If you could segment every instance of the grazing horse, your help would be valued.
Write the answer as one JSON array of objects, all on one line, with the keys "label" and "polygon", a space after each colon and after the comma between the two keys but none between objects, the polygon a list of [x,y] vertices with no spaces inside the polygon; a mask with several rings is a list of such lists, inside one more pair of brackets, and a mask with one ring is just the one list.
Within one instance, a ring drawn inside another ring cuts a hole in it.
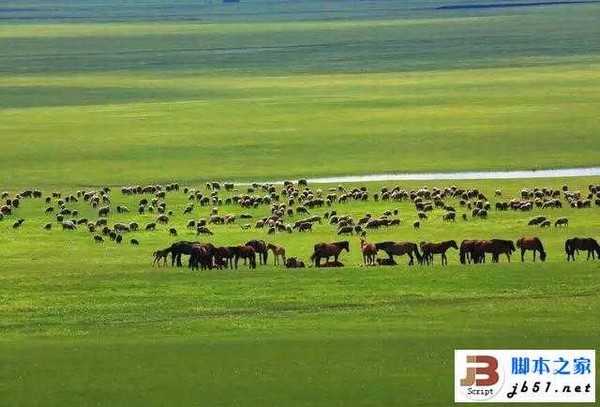
[{"label": "grazing horse", "polygon": [[225,268],[229,268],[233,269],[233,262],[234,254],[230,247],[216,247],[214,252],[214,256],[215,266],[219,269]]},{"label": "grazing horse", "polygon": [[575,237],[577,238],[572,238],[565,241],[565,251],[567,255],[567,261],[571,260],[575,261],[575,252],[580,250],[584,250],[588,252],[587,259],[589,261],[591,255],[592,259],[594,259],[596,254],[600,260],[600,246],[596,240],[592,238],[579,238]]},{"label": "grazing horse", "polygon": [[259,263],[262,264],[266,265],[267,263],[268,255],[268,251],[266,242],[263,240],[251,240],[247,242],[246,242],[245,246],[249,246],[253,248],[254,248],[255,253],[258,254],[259,259]]},{"label": "grazing horse", "polygon": [[213,255],[215,247],[209,243],[204,244],[194,244],[191,249],[189,262],[189,266],[192,270],[200,268],[204,270],[205,269],[212,269],[213,265]]},{"label": "grazing horse", "polygon": [[251,246],[247,245],[240,245],[242,246],[230,247],[234,255],[234,266],[237,270],[240,257],[245,260],[249,260],[249,269],[256,269],[256,253],[255,249]]},{"label": "grazing horse", "polygon": [[538,237],[523,237],[518,239],[516,244],[517,248],[521,248],[521,260],[523,263],[524,259],[525,251],[529,250],[533,250],[533,260],[535,263],[536,257],[536,252],[540,252],[540,259],[542,262],[546,260],[547,255],[544,249],[543,245],[541,241]]},{"label": "grazing horse", "polygon": [[274,265],[279,265],[279,258],[280,256],[284,265],[286,262],[286,251],[284,247],[275,245],[271,243],[270,242],[267,246],[267,250],[271,250],[273,252],[274,260]]},{"label": "grazing horse", "polygon": [[492,262],[496,263],[499,262],[499,258],[500,254],[505,254],[509,263],[510,261],[510,256],[516,249],[514,244],[511,240],[495,239],[485,240],[476,241],[473,248],[472,257],[474,263],[485,263],[485,254],[488,253],[492,254]]},{"label": "grazing horse", "polygon": [[171,265],[174,266],[176,262],[177,267],[182,267],[181,257],[183,254],[187,255],[191,255],[193,245],[201,243],[199,242],[183,241],[179,241],[172,244],[169,249],[172,258]]},{"label": "grazing horse", "polygon": [[162,258],[163,262],[163,266],[167,265],[168,256],[170,252],[170,248],[167,248],[162,250],[158,250],[153,253],[154,259],[152,265],[156,265],[160,268],[160,261]]},{"label": "grazing horse", "polygon": [[478,240],[462,240],[459,250],[460,263],[462,264],[471,263],[473,259],[473,253],[475,245]]},{"label": "grazing horse", "polygon": [[375,265],[376,263],[377,249],[375,245],[371,243],[369,243],[365,240],[361,238],[360,244],[361,250],[363,257],[363,261],[365,265]]},{"label": "grazing horse", "polygon": [[349,241],[340,241],[342,242],[324,243],[319,243],[314,245],[314,251],[311,257],[311,262],[315,262],[314,263],[316,267],[320,267],[320,260],[324,258],[328,261],[330,257],[334,257],[336,263],[338,262],[338,258],[343,249],[349,252]]},{"label": "grazing horse", "polygon": [[458,249],[457,243],[453,240],[449,240],[438,243],[425,242],[420,245],[421,250],[424,261],[428,264],[433,264],[433,258],[434,254],[441,254],[441,265],[448,265],[448,260],[446,255],[446,251],[450,248]]},{"label": "grazing horse", "polygon": [[416,257],[419,264],[422,264],[423,258],[419,252],[417,244],[410,242],[402,242],[387,241],[381,242],[375,244],[377,250],[381,250],[385,251],[391,261],[393,261],[393,255],[408,255],[409,259],[408,265],[414,265],[414,257]]}]

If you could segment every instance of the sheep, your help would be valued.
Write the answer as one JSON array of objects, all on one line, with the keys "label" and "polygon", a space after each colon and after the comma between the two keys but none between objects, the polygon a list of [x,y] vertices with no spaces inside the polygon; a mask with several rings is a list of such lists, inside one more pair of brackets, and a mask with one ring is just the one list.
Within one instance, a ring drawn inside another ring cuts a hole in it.
[{"label": "sheep", "polygon": [[419,221],[415,221],[413,224],[413,228],[415,229],[419,229],[420,227],[420,223]]},{"label": "sheep", "polygon": [[52,228],[52,224],[50,223],[48,223],[44,225],[43,228],[45,230],[51,230]]},{"label": "sheep", "polygon": [[213,235],[213,233],[211,230],[204,226],[201,226],[197,228],[197,235],[202,234]]},{"label": "sheep", "polygon": [[140,244],[138,240],[136,239],[131,239],[130,242],[131,245],[136,245],[136,246]]},{"label": "sheep", "polygon": [[172,236],[177,236],[177,230],[174,228],[170,228],[169,231],[169,235]]},{"label": "sheep", "polygon": [[104,239],[99,235],[95,235],[94,237],[94,241],[97,243],[103,243],[104,241]]},{"label": "sheep", "polygon": [[62,230],[76,230],[76,225],[74,222],[70,221],[64,221],[60,224],[62,225]]},{"label": "sheep", "polygon": [[145,230],[148,231],[152,231],[156,230],[156,223],[152,222],[153,223],[150,223],[145,226]]},{"label": "sheep", "polygon": [[118,234],[115,239],[115,240],[117,244],[121,244],[123,239],[122,235]]},{"label": "sheep", "polygon": [[556,227],[563,226],[568,226],[569,221],[567,218],[563,217],[556,219],[554,226]]}]

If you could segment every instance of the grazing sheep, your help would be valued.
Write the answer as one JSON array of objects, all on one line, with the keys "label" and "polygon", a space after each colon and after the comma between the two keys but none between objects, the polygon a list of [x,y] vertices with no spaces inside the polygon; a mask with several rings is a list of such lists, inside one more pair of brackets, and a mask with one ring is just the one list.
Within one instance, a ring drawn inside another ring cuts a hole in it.
[{"label": "grazing sheep", "polygon": [[99,235],[95,235],[94,237],[94,241],[97,243],[103,243],[104,241],[104,239]]},{"label": "grazing sheep", "polygon": [[467,221],[468,219],[468,217],[466,213],[463,213],[462,216],[463,221]]},{"label": "grazing sheep", "polygon": [[201,226],[197,228],[197,235],[202,234],[213,235],[213,233],[211,230],[204,226]]},{"label": "grazing sheep", "polygon": [[413,224],[413,228],[415,229],[419,229],[420,227],[420,223],[419,221],[415,221]]},{"label": "grazing sheep", "polygon": [[145,226],[145,230],[148,231],[152,231],[156,230],[156,223],[152,222],[153,223],[150,223]]},{"label": "grazing sheep", "polygon": [[443,215],[443,220],[446,221],[450,221],[454,222],[455,221],[456,213],[454,212],[448,212]]},{"label": "grazing sheep", "polygon": [[162,224],[168,224],[169,220],[169,218],[168,216],[163,214],[157,217],[156,222]]},{"label": "grazing sheep", "polygon": [[99,208],[98,213],[100,217],[104,217],[108,216],[108,215],[110,211],[110,207],[109,206],[106,206]]},{"label": "grazing sheep", "polygon": [[546,220],[542,222],[541,222],[539,226],[542,228],[550,227],[551,226],[551,222],[550,220]]},{"label": "grazing sheep", "polygon": [[556,227],[563,226],[568,226],[569,221],[567,218],[563,217],[556,219],[554,226]]},{"label": "grazing sheep", "polygon": [[43,228],[45,230],[51,230],[52,228],[52,224],[50,223],[48,223],[44,225]]},{"label": "grazing sheep", "polygon": [[61,225],[62,225],[62,230],[76,230],[76,225],[74,222],[70,221],[63,221]]},{"label": "grazing sheep", "polygon": [[20,219],[16,221],[13,225],[13,229],[17,229],[21,227],[21,226],[24,222],[26,220],[22,219]]},{"label": "grazing sheep", "polygon": [[118,234],[115,239],[115,240],[117,244],[121,244],[123,239],[122,235]]},{"label": "grazing sheep", "polygon": [[136,246],[140,244],[138,240],[136,239],[131,239],[130,242],[131,245],[136,245]]},{"label": "grazing sheep", "polygon": [[169,235],[172,236],[177,236],[177,230],[174,228],[170,228],[169,231]]}]

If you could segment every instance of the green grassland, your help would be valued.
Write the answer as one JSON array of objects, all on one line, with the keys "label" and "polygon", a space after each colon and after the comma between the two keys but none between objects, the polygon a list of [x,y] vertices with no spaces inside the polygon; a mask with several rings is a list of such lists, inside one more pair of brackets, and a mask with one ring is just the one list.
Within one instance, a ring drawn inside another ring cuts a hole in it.
[{"label": "green grassland", "polygon": [[[195,405],[278,405],[283,404],[306,405],[444,405],[452,399],[452,357],[454,348],[597,348],[599,333],[597,323],[600,261],[586,261],[582,254],[575,264],[566,262],[562,247],[565,239],[572,236],[598,236],[600,221],[597,207],[583,209],[564,208],[527,213],[491,211],[489,219],[445,223],[436,209],[416,232],[411,225],[417,214],[408,202],[355,202],[312,210],[315,215],[333,209],[356,218],[367,212],[377,215],[388,209],[398,208],[402,225],[368,233],[369,240],[434,240],[495,237],[515,239],[524,235],[538,235],[549,252],[547,263],[521,263],[516,255],[511,263],[460,266],[456,252],[449,252],[450,266],[407,266],[403,257],[395,268],[362,267],[357,236],[351,237],[351,252],[341,256],[348,267],[339,270],[310,268],[292,271],[270,265],[253,270],[191,272],[185,269],[151,267],[151,252],[172,242],[167,227],[177,227],[181,239],[195,239],[195,233],[185,230],[186,220],[209,216],[209,207],[197,207],[191,215],[182,215],[188,199],[182,191],[167,194],[166,203],[175,214],[170,224],[154,232],[136,232],[125,235],[140,240],[140,247],[111,243],[95,244],[88,231],[43,231],[41,225],[53,221],[41,200],[24,200],[15,217],[27,219],[22,228],[14,231],[10,220],[0,221],[0,242],[4,255],[0,276],[0,358],[0,393],[14,405]],[[236,244],[258,237],[286,246],[288,254],[308,260],[314,242],[338,240],[333,227],[325,223],[309,233],[267,235],[265,230],[242,231],[238,224],[213,227],[215,244]],[[491,198],[496,188],[503,190],[503,200],[518,196],[520,189],[541,186],[556,188],[567,182],[571,189],[584,190],[598,178],[577,179],[429,182],[427,187],[478,187]],[[527,220],[541,213],[552,219],[566,215],[570,221],[568,229],[527,227]],[[226,204],[220,208],[220,214],[250,212],[256,219],[269,213],[267,206],[248,210]],[[110,215],[110,223],[135,220],[143,226],[157,215],[115,214]],[[113,205],[124,204],[134,209],[139,198],[123,196],[114,188]],[[85,202],[68,205],[93,220],[97,214]],[[421,182],[403,182],[404,189],[425,185]],[[367,184],[371,193],[380,188],[382,183]]]},{"label": "green grassland", "polygon": [[[259,7],[260,21],[222,21],[209,12],[210,23],[194,21],[43,22],[34,20],[0,25],[0,95],[0,130],[3,158],[0,162],[0,184],[7,186],[117,184],[132,182],[196,181],[209,179],[258,180],[317,175],[496,169],[522,169],[596,165],[600,101],[598,4],[589,4],[476,12],[439,11],[411,2],[400,8],[393,2],[360,2],[365,11],[359,19],[346,9],[339,18],[322,21],[314,19],[284,20],[291,12],[276,19]],[[305,9],[315,13],[315,2],[306,2]],[[376,14],[380,9],[390,11],[385,19]]]}]

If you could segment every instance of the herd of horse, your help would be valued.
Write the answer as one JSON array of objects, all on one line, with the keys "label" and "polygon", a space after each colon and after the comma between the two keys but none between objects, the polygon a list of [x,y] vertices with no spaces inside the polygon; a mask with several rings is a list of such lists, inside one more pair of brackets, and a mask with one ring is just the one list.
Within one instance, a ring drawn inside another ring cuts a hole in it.
[{"label": "herd of horse", "polygon": [[[486,262],[486,255],[490,255],[492,263],[498,263],[503,254],[509,263],[513,253],[520,249],[521,261],[525,261],[525,253],[531,250],[534,263],[538,255],[542,262],[547,259],[547,253],[539,237],[523,237],[515,241],[503,239],[475,240],[463,240],[459,246],[455,240],[439,242],[420,242],[422,243],[388,241],[373,243],[368,242],[364,239],[359,240],[364,265],[371,266],[377,265],[386,266],[397,265],[394,256],[408,256],[408,265],[421,264],[430,265],[434,263],[434,256],[439,254],[442,266],[448,264],[447,250],[452,249],[459,250],[459,260],[461,264],[478,264]],[[237,269],[241,258],[250,269],[257,268],[257,258],[260,265],[267,265],[269,252],[273,253],[275,266],[284,264],[286,268],[302,268],[306,266],[303,261],[295,257],[286,258],[286,252],[284,247],[268,243],[263,240],[255,239],[238,246],[218,246],[205,242],[179,241],[164,249],[155,251],[153,265],[166,265],[170,254],[172,266],[183,267],[182,255],[189,255],[188,265],[192,270],[201,269],[226,268]],[[313,267],[341,267],[345,265],[339,259],[343,251],[350,252],[350,241],[339,241],[328,243],[322,242],[314,245],[310,260]],[[572,238],[565,241],[565,252],[568,261],[575,261],[575,255],[581,251],[587,252],[587,259],[600,259],[600,246],[594,238]],[[377,257],[379,251],[384,252],[387,257],[381,258]]]}]

